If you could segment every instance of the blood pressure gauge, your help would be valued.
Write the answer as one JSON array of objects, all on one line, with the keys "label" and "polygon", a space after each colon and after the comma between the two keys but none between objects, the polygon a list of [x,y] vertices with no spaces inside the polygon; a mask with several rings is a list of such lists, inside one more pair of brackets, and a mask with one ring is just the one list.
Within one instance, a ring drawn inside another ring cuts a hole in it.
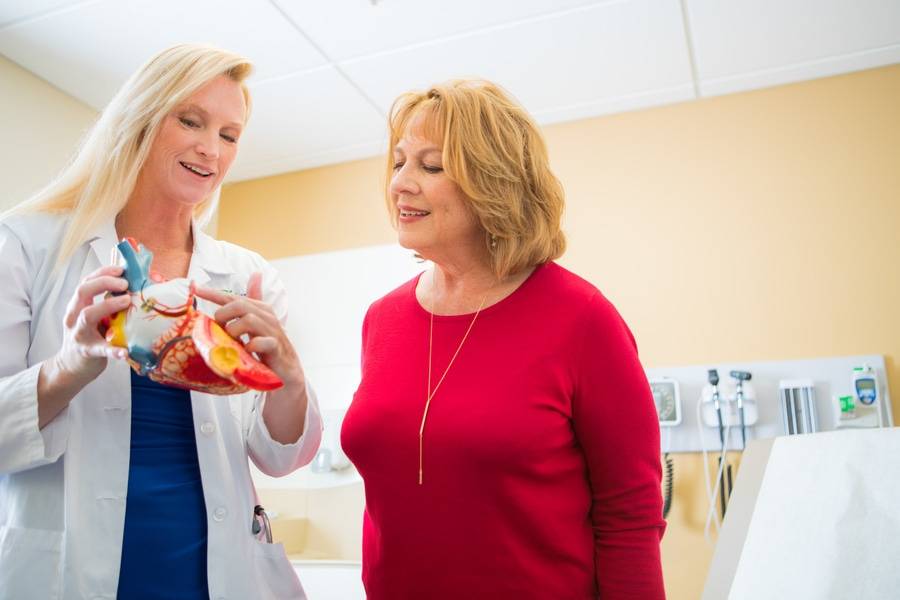
[{"label": "blood pressure gauge", "polygon": [[660,427],[670,427],[680,425],[682,418],[682,413],[679,386],[676,380],[668,378],[659,378],[649,380],[659,420]]}]

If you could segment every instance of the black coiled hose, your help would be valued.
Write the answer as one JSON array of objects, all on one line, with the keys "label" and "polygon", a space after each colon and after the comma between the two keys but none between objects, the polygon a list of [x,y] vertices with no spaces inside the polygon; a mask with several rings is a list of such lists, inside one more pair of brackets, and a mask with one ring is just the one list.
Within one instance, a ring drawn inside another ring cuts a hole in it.
[{"label": "black coiled hose", "polygon": [[673,491],[674,477],[674,463],[668,452],[663,455],[664,471],[664,482],[663,486],[664,490],[664,495],[663,518],[666,518],[671,508]]}]

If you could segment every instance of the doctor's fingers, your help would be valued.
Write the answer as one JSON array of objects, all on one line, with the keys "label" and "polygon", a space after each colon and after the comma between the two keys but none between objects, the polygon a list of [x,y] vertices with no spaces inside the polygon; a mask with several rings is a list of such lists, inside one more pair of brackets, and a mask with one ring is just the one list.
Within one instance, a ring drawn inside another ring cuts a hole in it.
[{"label": "doctor's fingers", "polygon": [[196,296],[219,305],[224,305],[235,300],[238,296],[218,290],[198,285],[194,289]]},{"label": "doctor's fingers", "polygon": [[239,297],[224,305],[215,312],[214,317],[217,322],[223,325],[228,324],[236,319],[241,319],[252,315],[270,326],[280,328],[280,323],[269,305],[261,301],[243,297]]},{"label": "doctor's fingers", "polygon": [[261,336],[277,337],[281,335],[283,330],[276,319],[270,319],[263,315],[255,313],[248,313],[229,321],[224,326],[225,329],[233,338],[238,339],[245,334],[249,335],[251,338]]},{"label": "doctor's fingers", "polygon": [[[100,291],[94,291],[93,296],[106,290],[115,291],[119,291],[127,289],[127,280],[123,278],[124,270],[121,266],[112,265],[99,268],[82,279],[78,288],[79,295],[81,295],[82,289],[86,289],[85,293],[90,290],[95,289],[99,287]],[[124,287],[120,287],[122,283],[113,283],[113,281],[124,282]],[[97,283],[102,280],[104,283]]]},{"label": "doctor's fingers", "polygon": [[116,296],[111,296],[98,303],[86,307],[74,306],[66,315],[66,326],[74,331],[74,337],[78,343],[91,343],[101,338],[97,327],[102,319],[127,308],[131,302],[130,294]]},{"label": "doctor's fingers", "polygon": [[245,349],[259,355],[267,355],[277,350],[279,346],[278,342],[274,337],[266,336],[260,336],[252,338],[245,346]]},{"label": "doctor's fingers", "polygon": [[289,339],[283,335],[276,336],[253,336],[246,345],[245,349],[256,354],[262,361],[286,382],[303,378],[303,369],[295,350]]},{"label": "doctor's fingers", "polygon": [[125,359],[128,354],[126,349],[109,345],[105,343],[81,344],[77,345],[77,351],[81,356],[91,358]]},{"label": "doctor's fingers", "polygon": [[247,297],[248,297],[254,300],[262,300],[262,273],[258,271],[251,273],[251,274],[248,280],[247,289]]},{"label": "doctor's fingers", "polygon": [[[67,315],[76,315],[86,307],[92,305],[96,296],[108,292],[122,292],[127,290],[128,284],[126,280],[122,278],[110,275],[98,275],[100,276],[86,278],[82,284],[77,288],[76,292],[70,300],[67,306]],[[74,324],[74,320],[70,320],[67,316],[66,326],[71,328]],[[126,293],[123,297],[127,297]]]}]

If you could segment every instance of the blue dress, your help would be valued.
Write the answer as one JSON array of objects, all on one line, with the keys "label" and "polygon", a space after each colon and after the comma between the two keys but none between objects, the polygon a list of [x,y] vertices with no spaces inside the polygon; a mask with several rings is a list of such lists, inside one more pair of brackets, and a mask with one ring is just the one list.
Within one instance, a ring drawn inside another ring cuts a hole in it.
[{"label": "blue dress", "polygon": [[197,452],[190,398],[190,392],[160,384],[131,372],[132,412],[130,462],[118,597],[122,600],[165,599],[192,600],[209,598],[207,580],[207,518]]}]

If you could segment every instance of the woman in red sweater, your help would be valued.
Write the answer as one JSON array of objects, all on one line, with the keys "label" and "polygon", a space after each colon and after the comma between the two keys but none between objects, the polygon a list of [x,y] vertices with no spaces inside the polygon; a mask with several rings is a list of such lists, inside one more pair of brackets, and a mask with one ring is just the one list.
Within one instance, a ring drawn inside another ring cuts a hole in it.
[{"label": "woman in red sweater", "polygon": [[659,546],[664,527],[660,487],[659,432],[654,404],[630,331],[613,306],[593,285],[555,263],[566,245],[559,223],[564,204],[562,187],[549,168],[545,143],[530,116],[497,86],[485,81],[456,81],[399,97],[391,112],[387,204],[402,246],[433,262],[433,267],[372,304],[363,324],[362,379],[343,424],[342,445],[364,479],[366,498],[363,535],[363,580],[370,600],[515,599],[663,599]]}]

